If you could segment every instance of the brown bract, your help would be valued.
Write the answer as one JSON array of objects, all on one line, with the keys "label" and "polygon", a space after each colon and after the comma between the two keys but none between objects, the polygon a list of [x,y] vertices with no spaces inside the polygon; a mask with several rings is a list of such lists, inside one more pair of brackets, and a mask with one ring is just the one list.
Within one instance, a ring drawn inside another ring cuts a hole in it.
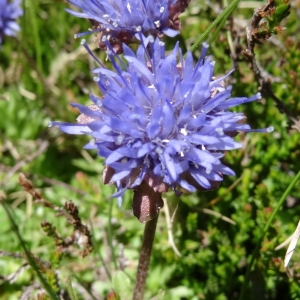
[{"label": "brown bract", "polygon": [[[141,184],[133,189],[134,191],[133,202],[132,207],[134,216],[136,216],[141,223],[145,223],[155,218],[164,204],[162,198],[162,193],[167,192],[169,188],[168,184],[164,183],[162,178],[153,174],[152,170],[148,170]],[[207,191],[217,189],[222,181],[210,181],[211,187],[210,189],[206,189],[199,185],[195,179],[191,175],[188,170],[180,175],[180,178],[186,181],[191,185],[192,185],[198,190],[203,191]],[[112,180],[112,178],[115,173],[114,169],[106,165],[103,172],[103,180],[104,184],[116,184]],[[129,179],[128,186],[130,186],[137,178],[141,172],[141,168],[135,168],[131,173]],[[122,185],[123,189],[126,185],[126,180],[122,180]],[[179,189],[184,192],[183,188]],[[221,178],[222,176],[221,172],[220,174]]]},{"label": "brown bract", "polygon": [[190,1],[191,0],[178,0],[174,5],[169,8],[169,27],[172,29],[177,30],[181,30],[181,22],[179,18],[179,15],[184,12],[188,5]]},{"label": "brown bract", "polygon": [[156,217],[162,207],[163,207],[164,203],[160,192],[155,192],[153,188],[148,185],[144,180],[141,185],[134,189],[134,194],[132,207],[133,209],[133,213],[138,219],[141,223],[145,223],[151,220]]},{"label": "brown bract", "polygon": [[[95,119],[84,114],[80,114],[77,118],[78,119],[76,119],[79,124],[87,124],[95,120]],[[101,112],[101,109],[96,104],[92,104],[87,106],[90,110],[94,111],[98,111]]]},{"label": "brown bract", "polygon": [[[140,185],[134,188],[133,205],[132,203],[133,213],[138,219],[141,223],[145,223],[150,220],[156,217],[159,211],[163,206],[163,202],[161,194],[168,191],[169,186],[163,182],[161,178],[154,175],[152,171],[148,171]],[[105,166],[103,173],[103,180],[104,184],[114,184],[112,178],[115,172],[110,166]],[[131,172],[129,180],[129,186],[135,181],[137,177],[140,173],[141,168],[136,168]],[[127,181],[123,180],[122,185],[123,189],[126,185],[126,182]]]},{"label": "brown bract", "polygon": [[122,45],[124,42],[127,46],[128,45],[135,42],[136,41],[135,37],[131,33],[124,31],[123,31],[116,35],[110,36],[109,29],[106,30],[101,32],[100,31],[99,40],[99,47],[101,50],[106,51],[107,49],[106,43],[102,41],[103,36],[104,36],[108,39],[110,44],[116,53],[119,54],[123,53],[123,49]]}]

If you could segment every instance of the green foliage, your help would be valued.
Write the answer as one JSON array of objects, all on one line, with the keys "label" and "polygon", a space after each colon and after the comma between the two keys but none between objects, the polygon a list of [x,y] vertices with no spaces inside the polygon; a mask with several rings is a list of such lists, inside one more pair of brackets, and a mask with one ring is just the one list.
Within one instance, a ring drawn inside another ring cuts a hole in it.
[{"label": "green foliage", "polygon": [[[17,41],[7,37],[0,53],[0,156],[0,199],[11,208],[16,227],[12,231],[11,224],[3,206],[0,206],[1,227],[0,232],[0,299],[17,300],[27,291],[35,299],[51,299],[41,292],[38,276],[42,276],[55,293],[64,291],[70,295],[70,280],[75,299],[129,299],[132,292],[144,227],[132,214],[132,191],[126,193],[122,207],[118,208],[116,200],[109,198],[115,188],[102,183],[103,162],[95,153],[82,150],[87,138],[66,135],[53,128],[47,127],[50,120],[74,121],[79,113],[69,105],[70,101],[89,105],[89,93],[99,94],[90,71],[95,67],[73,35],[90,27],[88,21],[71,16],[64,11],[66,4],[61,1],[24,1],[25,14],[20,21],[22,30]],[[144,299],[238,299],[253,252],[272,213],[281,197],[300,169],[299,129],[285,114],[280,112],[271,97],[236,108],[247,116],[247,122],[254,128],[274,126],[274,133],[239,134],[236,138],[244,145],[243,149],[226,153],[224,161],[237,173],[236,177],[226,177],[218,190],[176,197],[172,191],[165,195],[171,216],[176,211],[173,224],[167,216],[165,207],[160,214]],[[275,247],[286,240],[295,230],[300,214],[299,201],[300,187],[299,182],[289,194],[263,239],[246,288],[245,299],[299,299],[300,249],[296,249],[289,268],[289,277],[285,272],[283,263],[286,247],[276,251]],[[299,2],[290,3],[276,0],[274,13],[268,17],[268,31],[279,25],[287,29],[256,47],[256,57],[261,67],[271,79],[273,92],[298,119],[300,109],[300,61]],[[247,46],[244,24],[253,14],[253,8],[245,8],[247,0],[232,12],[233,20],[212,31],[207,38],[210,42],[210,53],[216,62],[215,70],[217,78],[235,67],[235,72],[232,77],[233,94],[237,96],[256,94],[258,87],[243,51]],[[180,41],[182,49],[188,49],[218,16],[220,2],[193,1],[181,19],[183,23]],[[65,209],[65,203],[71,200],[78,209],[82,226],[88,226],[94,250],[85,256],[88,247],[87,236],[72,223]],[[32,181],[34,190],[53,207],[45,205],[23,189],[19,182],[20,171]],[[16,235],[17,230],[28,249],[29,258],[25,256],[24,248]],[[181,256],[177,255],[170,241],[170,233]],[[96,49],[96,55],[105,62],[105,54]],[[170,50],[174,41],[168,38],[166,43]],[[193,53],[196,59],[200,53],[198,47]],[[31,257],[37,270],[29,266]],[[89,36],[89,44],[93,47],[92,41],[95,37]],[[267,3],[256,1],[261,7]],[[211,38],[217,29],[219,34]],[[234,54],[230,45],[234,45]]]},{"label": "green foliage", "polygon": [[119,296],[120,299],[130,299],[130,298],[132,294],[132,289],[129,277],[122,271],[116,271],[113,276],[112,281],[112,285],[113,289]]}]

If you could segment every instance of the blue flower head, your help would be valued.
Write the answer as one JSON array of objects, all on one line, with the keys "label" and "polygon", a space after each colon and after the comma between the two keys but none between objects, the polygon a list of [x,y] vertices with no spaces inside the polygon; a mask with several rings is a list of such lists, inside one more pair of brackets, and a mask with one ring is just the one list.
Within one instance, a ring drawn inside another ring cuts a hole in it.
[{"label": "blue flower head", "polygon": [[8,1],[10,0],[0,0],[0,46],[2,43],[2,39],[4,35],[11,36],[15,36],[17,31],[21,30],[20,29],[19,25],[16,23],[16,19],[23,14],[22,10],[20,7],[21,0],[17,0],[10,2]]},{"label": "blue flower head", "polygon": [[[79,12],[67,9],[68,12],[78,17],[90,19],[94,26],[94,32],[101,31],[99,45],[101,49],[106,50],[106,44],[101,40],[104,35],[117,53],[122,53],[122,43],[129,43],[135,38],[140,39],[140,35],[136,32],[140,32],[145,35],[150,33],[151,35],[160,37],[164,34],[172,37],[176,35],[181,28],[181,23],[178,17],[180,13],[184,11],[190,0],[69,0],[67,1],[79,8],[83,11]],[[87,32],[76,35],[81,36]]]},{"label": "blue flower head", "polygon": [[[87,107],[76,103],[71,104],[79,109],[81,113],[76,124],[53,122],[49,126],[58,126],[63,131],[70,134],[86,134],[92,136],[93,140],[84,147],[88,149],[97,149],[99,155],[105,159],[104,183],[115,183],[118,192],[112,196],[118,197],[121,206],[121,196],[128,189],[135,189],[133,209],[137,206],[142,212],[145,196],[160,199],[162,193],[170,187],[178,192],[182,189],[193,192],[198,189],[207,190],[217,188],[224,175],[235,175],[234,171],[222,164],[221,159],[224,155],[224,151],[240,148],[242,145],[234,141],[233,137],[239,132],[247,132],[251,131],[270,132],[273,128],[254,130],[240,121],[246,118],[242,113],[233,112],[228,109],[241,104],[260,99],[260,93],[252,97],[231,98],[231,87],[224,87],[223,81],[229,74],[217,79],[213,77],[214,63],[205,55],[209,46],[205,43],[199,60],[195,65],[190,52],[184,60],[178,42],[172,52],[166,56],[164,44],[157,39],[155,41],[149,37],[147,46],[142,44],[135,53],[124,44],[124,52],[125,64],[111,49],[107,53],[116,71],[109,70],[102,65],[93,71],[97,75],[95,79],[103,95],[102,99],[94,95],[89,96],[94,104]],[[155,212],[145,216],[138,215],[140,221],[144,222],[155,216]],[[162,206],[162,201],[156,200],[156,210]]]}]

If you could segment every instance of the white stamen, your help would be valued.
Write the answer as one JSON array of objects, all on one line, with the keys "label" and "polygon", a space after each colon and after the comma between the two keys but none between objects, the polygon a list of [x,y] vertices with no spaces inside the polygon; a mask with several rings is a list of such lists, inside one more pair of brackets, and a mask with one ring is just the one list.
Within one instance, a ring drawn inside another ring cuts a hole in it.
[{"label": "white stamen", "polygon": [[206,168],[206,173],[209,174],[210,174],[210,173],[212,170],[212,166],[210,165],[209,164]]},{"label": "white stamen", "polygon": [[121,145],[124,139],[124,136],[123,135],[119,135],[116,140],[115,143],[117,145]]},{"label": "white stamen", "polygon": [[163,13],[165,9],[164,7],[161,7],[159,11],[161,12],[159,13]]},{"label": "white stamen", "polygon": [[161,155],[163,152],[163,150],[159,147],[158,146],[155,150],[155,152],[159,155]]},{"label": "white stamen", "polygon": [[190,91],[189,90],[186,94],[185,92],[184,98],[185,98],[189,95]]},{"label": "white stamen", "polygon": [[140,114],[132,114],[131,118],[134,120],[139,120],[141,118]]},{"label": "white stamen", "polygon": [[150,161],[148,155],[147,155],[144,160],[144,165],[148,166],[149,168],[150,164]]},{"label": "white stamen", "polygon": [[148,39],[150,43],[154,43],[154,37],[151,35],[149,35]]},{"label": "white stamen", "polygon": [[221,136],[225,135],[224,134],[223,128],[219,127],[214,130]]},{"label": "white stamen", "polygon": [[153,84],[149,86],[148,87],[148,88],[156,90],[156,88],[154,84]]},{"label": "white stamen", "polygon": [[127,6],[128,11],[131,13],[131,7],[129,2],[128,1],[126,8]]},{"label": "white stamen", "polygon": [[135,182],[135,186],[136,184],[137,186],[141,184],[141,178],[137,178]]},{"label": "white stamen", "polygon": [[156,28],[160,28],[161,24],[160,20],[156,20],[158,21],[154,21],[154,23]]},{"label": "white stamen", "polygon": [[209,48],[209,44],[207,42],[203,42],[202,46],[204,46],[202,47],[208,49]]},{"label": "white stamen", "polygon": [[115,28],[119,26],[118,25],[117,22],[113,22],[113,25]]},{"label": "white stamen", "polygon": [[180,129],[180,133],[184,135],[185,136],[187,136],[188,133],[185,127]]}]

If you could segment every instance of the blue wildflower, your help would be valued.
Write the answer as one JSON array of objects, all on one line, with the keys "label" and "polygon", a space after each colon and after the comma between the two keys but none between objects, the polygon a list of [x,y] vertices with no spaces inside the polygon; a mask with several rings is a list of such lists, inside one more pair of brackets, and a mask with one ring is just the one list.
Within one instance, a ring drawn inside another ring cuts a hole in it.
[{"label": "blue wildflower", "polygon": [[2,39],[4,35],[11,36],[15,36],[17,31],[21,30],[20,29],[19,25],[16,23],[16,19],[23,14],[22,10],[20,7],[21,0],[17,0],[10,2],[7,0],[0,0],[0,46],[2,43]]},{"label": "blue wildflower", "polygon": [[[213,78],[214,62],[205,57],[209,45],[205,43],[199,60],[196,65],[190,52],[185,60],[177,43],[171,54],[166,55],[163,43],[157,39],[154,43],[149,37],[149,51],[142,44],[135,53],[124,44],[124,56],[126,64],[112,51],[107,52],[115,71],[109,70],[103,66],[92,71],[98,75],[95,79],[103,95],[103,99],[91,94],[92,105],[87,107],[76,103],[71,104],[79,109],[81,113],[76,124],[53,122],[49,126],[58,126],[63,131],[70,134],[85,134],[93,136],[93,140],[84,147],[88,149],[97,149],[99,156],[104,157],[106,168],[104,176],[104,183],[114,183],[119,191],[112,196],[121,198],[126,189],[134,189],[140,202],[145,195],[145,190],[154,197],[171,187],[176,191],[182,188],[192,193],[197,189],[208,190],[216,188],[223,179],[223,174],[235,175],[234,171],[222,164],[221,159],[224,155],[224,151],[240,148],[242,145],[234,141],[233,137],[239,132],[271,132],[272,128],[252,130],[249,125],[240,122],[246,117],[241,113],[229,111],[229,109],[241,104],[261,99],[260,93],[252,97],[231,98],[231,86],[225,88],[223,81],[232,72],[218,79]],[[160,201],[157,206],[161,207]]]},{"label": "blue wildflower", "polygon": [[[161,36],[164,34],[172,37],[179,33],[181,27],[181,23],[178,17],[180,13],[184,11],[190,0],[102,0],[69,0],[67,1],[79,8],[83,11],[79,12],[67,9],[68,12],[78,17],[89,19],[94,26],[94,32],[101,32],[99,42],[100,49],[106,50],[105,43],[101,42],[104,35],[113,47],[116,53],[122,53],[122,43],[129,43],[135,38],[140,39],[140,35],[136,33],[139,31],[145,35],[149,33],[153,36]],[[86,34],[85,32],[75,36],[80,36]]]}]

